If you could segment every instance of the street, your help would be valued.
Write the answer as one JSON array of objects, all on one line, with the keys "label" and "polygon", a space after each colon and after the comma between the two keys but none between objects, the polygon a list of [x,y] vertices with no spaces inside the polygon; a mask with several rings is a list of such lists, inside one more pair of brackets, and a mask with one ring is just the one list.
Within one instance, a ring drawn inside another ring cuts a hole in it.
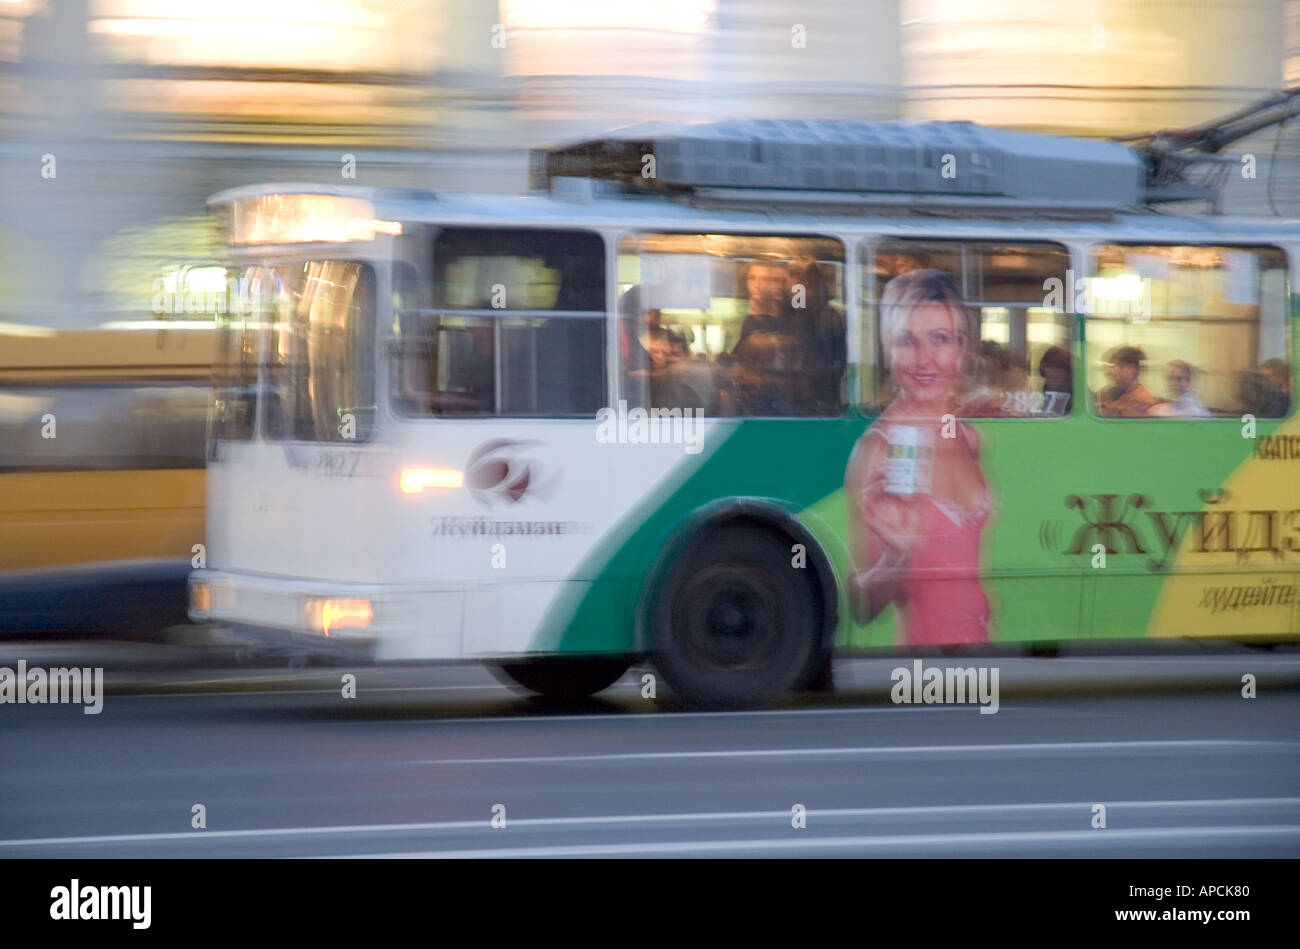
[{"label": "street", "polygon": [[[835,695],[799,696],[769,709],[720,713],[686,712],[643,698],[639,669],[588,704],[562,706],[509,692],[479,666],[358,668],[356,698],[342,698],[342,669],[195,672],[147,683],[109,667],[103,713],[86,716],[78,705],[0,705],[0,857],[543,856],[875,856],[1296,857],[1300,853],[1300,660],[1294,652],[971,660],[1000,666],[1002,696],[997,714],[981,715],[975,705],[895,705],[889,701],[890,672],[902,659],[840,659]],[[1258,676],[1258,697],[1243,699],[1239,682],[1245,672]],[[28,650],[29,662],[54,662],[57,649]],[[197,804],[207,826],[195,829]]]}]

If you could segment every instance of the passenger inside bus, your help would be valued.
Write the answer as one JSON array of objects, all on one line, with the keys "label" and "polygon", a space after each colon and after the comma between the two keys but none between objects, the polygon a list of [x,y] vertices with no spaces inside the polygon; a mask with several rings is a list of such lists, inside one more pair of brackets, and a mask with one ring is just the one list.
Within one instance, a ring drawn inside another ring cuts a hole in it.
[{"label": "passenger inside bus", "polygon": [[1051,416],[1063,416],[1068,414],[1071,406],[1073,386],[1072,359],[1069,350],[1059,345],[1053,345],[1045,351],[1039,362],[1038,371],[1043,380],[1042,389],[1044,394],[1050,396],[1045,402],[1044,414]]},{"label": "passenger inside bus", "polygon": [[806,410],[814,414],[838,414],[842,401],[842,387],[846,364],[845,314],[830,304],[825,278],[817,262],[810,256],[803,256],[793,262],[787,272],[787,295],[796,320],[795,336],[800,345],[803,360],[800,377],[807,390],[804,400]]},{"label": "passenger inside bus", "polygon": [[732,352],[730,388],[725,400],[733,406],[734,414],[783,415],[837,414],[842,403],[842,385],[846,364],[844,314],[830,304],[825,279],[816,260],[806,254],[792,262],[759,260],[750,264],[744,271],[743,285],[747,301],[747,311],[739,339]]},{"label": "passenger inside bus", "polygon": [[1271,358],[1261,364],[1259,371],[1264,384],[1264,396],[1259,414],[1263,417],[1279,418],[1289,415],[1291,406],[1291,386],[1289,365],[1281,358]]},{"label": "passenger inside bus", "polygon": [[629,389],[629,402],[645,408],[698,408],[710,413],[714,407],[712,370],[705,362],[689,358],[687,337],[680,331],[663,326],[661,309],[644,307],[642,303],[643,288],[638,285],[625,292],[620,300],[619,343]]},{"label": "passenger inside bus", "polygon": [[724,414],[743,416],[788,416],[797,414],[797,377],[800,361],[800,348],[793,335],[758,331],[745,335],[737,345],[731,367],[730,387],[723,392]]},{"label": "passenger inside bus", "polygon": [[1110,361],[1109,375],[1115,380],[1115,387],[1104,394],[1099,405],[1099,412],[1106,417],[1137,418],[1147,417],[1151,409],[1160,401],[1140,380],[1142,364],[1146,357],[1142,350],[1126,345],[1115,351]]},{"label": "passenger inside bus", "polygon": [[747,303],[747,314],[741,328],[741,340],[751,333],[758,332],[792,334],[790,311],[788,304],[788,283],[785,263],[773,260],[760,260],[752,263],[744,270],[743,286]]},{"label": "passenger inside bus", "polygon": [[1173,360],[1168,365],[1166,376],[1167,385],[1172,398],[1151,408],[1149,415],[1157,417],[1192,418],[1205,418],[1213,415],[1192,391],[1194,373],[1190,364],[1181,360]]}]

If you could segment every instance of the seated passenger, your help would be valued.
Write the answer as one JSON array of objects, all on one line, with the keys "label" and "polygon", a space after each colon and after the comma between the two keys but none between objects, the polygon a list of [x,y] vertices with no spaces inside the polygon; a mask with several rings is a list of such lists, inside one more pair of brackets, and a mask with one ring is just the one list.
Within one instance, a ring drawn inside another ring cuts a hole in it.
[{"label": "seated passenger", "polygon": [[1152,408],[1149,413],[1155,416],[1185,418],[1203,418],[1210,417],[1211,413],[1191,391],[1193,371],[1189,364],[1179,359],[1169,362],[1167,373],[1167,384],[1174,398]]},{"label": "seated passenger", "polygon": [[1161,401],[1140,381],[1142,362],[1146,359],[1143,351],[1135,347],[1125,346],[1115,351],[1111,364],[1111,372],[1116,383],[1115,389],[1108,393],[1110,397],[1100,402],[1099,409],[1101,414],[1108,417],[1129,418],[1147,418],[1151,408]]},{"label": "seated passenger", "polygon": [[1291,406],[1290,392],[1291,388],[1289,365],[1282,359],[1275,358],[1265,361],[1260,367],[1259,373],[1262,377],[1264,392],[1259,414],[1261,417],[1278,418],[1289,415]]},{"label": "seated passenger", "polygon": [[630,404],[646,408],[663,408],[700,409],[710,414],[714,409],[713,376],[711,367],[703,361],[690,359],[686,337],[676,329],[663,326],[659,309],[641,309],[641,288],[637,286],[626,291],[620,301],[620,352],[628,382],[628,400]]},{"label": "seated passenger", "polygon": [[1053,416],[1063,416],[1069,413],[1072,401],[1072,360],[1070,352],[1062,346],[1051,346],[1040,359],[1038,371],[1043,380],[1042,390],[1045,397],[1043,414]]}]

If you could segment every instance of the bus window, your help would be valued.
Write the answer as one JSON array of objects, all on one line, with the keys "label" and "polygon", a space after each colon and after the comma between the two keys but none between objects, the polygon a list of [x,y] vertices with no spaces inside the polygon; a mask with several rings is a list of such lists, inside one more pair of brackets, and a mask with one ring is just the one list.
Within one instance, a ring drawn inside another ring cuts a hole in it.
[{"label": "bus window", "polygon": [[271,440],[341,441],[366,440],[372,432],[375,414],[373,341],[376,293],[373,269],[364,263],[342,261],[313,261],[265,270],[261,294],[257,299],[267,333],[261,357],[262,435]]},{"label": "bus window", "polygon": [[434,242],[432,308],[422,308],[412,293],[401,294],[395,319],[394,406],[400,413],[418,416],[513,416],[558,417],[593,416],[606,401],[604,244],[598,235],[583,232],[470,229],[443,229]]},{"label": "bus window", "polygon": [[[203,468],[209,391],[201,380],[153,382],[15,386],[0,389],[0,470],[140,470]],[[53,418],[55,437],[49,437],[48,423]]]},{"label": "bus window", "polygon": [[897,382],[891,371],[891,360],[902,358],[897,347],[910,345],[912,320],[918,306],[937,302],[960,316],[957,335],[965,349],[952,384],[957,413],[964,417],[1061,417],[1071,410],[1072,378],[1069,305],[1064,296],[1069,260],[1068,250],[1058,245],[977,241],[954,242],[895,240],[864,250],[862,263],[863,317],[862,402],[870,409],[880,410],[896,398]]},{"label": "bus window", "polygon": [[619,347],[624,395],[629,405],[651,408],[701,410],[709,416],[837,416],[843,413],[847,355],[843,309],[843,245],[825,237],[670,234],[641,234],[623,238],[619,245],[618,280],[620,294]]},{"label": "bus window", "polygon": [[218,440],[247,441],[253,438],[257,386],[258,332],[244,314],[230,312],[217,314],[216,333],[218,351],[213,370],[212,412],[212,449]]},{"label": "bus window", "polygon": [[1096,413],[1110,418],[1182,418],[1239,417],[1247,412],[1261,418],[1281,418],[1291,413],[1291,393],[1287,318],[1289,294],[1285,256],[1278,248],[1106,245],[1092,249],[1090,277],[1082,295],[1087,316],[1088,386]]}]

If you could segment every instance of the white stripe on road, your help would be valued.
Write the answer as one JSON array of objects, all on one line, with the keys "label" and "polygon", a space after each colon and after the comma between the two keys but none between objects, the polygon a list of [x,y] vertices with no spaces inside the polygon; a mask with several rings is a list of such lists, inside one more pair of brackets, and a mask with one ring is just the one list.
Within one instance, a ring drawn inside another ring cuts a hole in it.
[{"label": "white stripe on road", "polygon": [[1010,844],[1057,844],[1084,843],[1108,846],[1118,843],[1157,842],[1164,840],[1222,838],[1300,838],[1300,826],[1247,826],[1237,827],[1201,828],[1168,828],[1147,830],[1039,831],[955,834],[875,836],[839,838],[693,841],[658,843],[552,846],[472,850],[332,855],[334,859],[475,859],[541,857],[642,857],[658,855],[768,851],[772,850],[889,849]]},{"label": "white stripe on road", "polygon": [[[358,687],[358,693],[400,692],[411,691],[487,691],[498,692],[503,691],[503,686],[488,684],[477,685]],[[340,694],[340,689],[336,686],[316,688],[250,690],[240,689],[219,695],[241,696],[256,695],[301,695]],[[178,691],[151,693],[110,693],[115,699],[124,698],[212,697],[215,693]],[[258,681],[247,680],[214,679],[210,680],[187,680],[159,684],[165,688],[191,688],[197,686],[220,686]]]},{"label": "white stripe on road", "polygon": [[[976,705],[937,704],[917,706],[910,705],[858,707],[766,709],[735,711],[679,711],[670,709],[648,712],[603,711],[584,714],[552,715],[540,711],[536,714],[526,714],[521,710],[520,715],[445,718],[429,717],[388,721],[337,721],[339,725],[427,725],[520,722],[548,722],[566,721],[615,722],[643,718],[655,718],[664,723],[678,719],[738,717],[842,715],[886,714],[890,715],[955,713],[978,714]],[[1013,706],[1002,703],[998,714],[1007,711],[1023,711],[1032,707],[1026,706]],[[1104,713],[1078,712],[1071,710],[1070,715],[1100,717]]]},{"label": "white stripe on road", "polygon": [[[184,832],[0,840],[0,847],[49,846],[64,844],[95,844],[342,834],[408,832],[438,830],[483,830],[491,827],[488,819],[471,821],[454,821],[239,830],[211,830]],[[1094,802],[1062,802],[1058,803],[1019,803],[835,809],[808,809],[808,817],[899,817],[923,815],[939,816],[1078,809],[1090,814]],[[511,826],[536,827],[719,821],[790,819],[791,810],[765,811],[593,816],[550,818],[511,818]],[[1280,798],[1209,799],[1107,802],[1108,809],[1188,807],[1255,807],[1300,805],[1300,797]]]},{"label": "white stripe on road", "polygon": [[1051,742],[926,746],[883,746],[650,752],[570,755],[431,759],[410,760],[407,764],[436,765],[536,764],[557,763],[746,758],[787,758],[841,756],[847,757],[909,755],[1112,751],[1119,752],[1167,749],[1174,750],[1277,747],[1292,748],[1300,746],[1300,742],[1240,740],[1154,740],[1146,741]]}]

